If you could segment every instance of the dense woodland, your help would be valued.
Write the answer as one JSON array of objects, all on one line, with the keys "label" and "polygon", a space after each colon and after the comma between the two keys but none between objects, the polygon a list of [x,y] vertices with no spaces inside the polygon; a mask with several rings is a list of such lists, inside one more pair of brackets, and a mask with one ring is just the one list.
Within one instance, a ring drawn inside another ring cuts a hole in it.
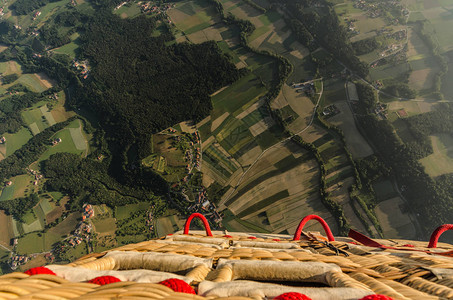
[{"label": "dense woodland", "polygon": [[197,45],[185,43],[166,46],[172,36],[164,35],[152,37],[155,26],[155,20],[144,17],[140,17],[130,20],[123,20],[109,13],[105,13],[94,18],[86,25],[89,29],[81,37],[82,44],[81,51],[82,57],[89,59],[92,70],[85,86],[86,99],[83,104],[95,110],[108,137],[116,166],[116,172],[127,165],[128,153],[130,158],[132,152],[142,158],[150,154],[149,142],[152,134],[176,123],[190,119],[198,121],[208,115],[211,109],[210,93],[238,79],[241,73],[212,41]]},{"label": "dense woodland", "polygon": [[106,204],[112,207],[119,206],[131,203],[146,201],[157,205],[159,209],[166,206],[160,197],[153,195],[156,194],[165,195],[168,191],[168,186],[162,178],[147,169],[136,169],[135,175],[136,180],[133,185],[125,185],[120,183],[108,174],[108,159],[101,162],[91,157],[88,159],[83,159],[76,155],[67,153],[57,153],[42,163],[42,170],[45,177],[50,179],[46,183],[46,189],[65,192],[74,199],[79,199],[80,203],[76,202],[71,203],[75,207],[80,207],[81,203]]},{"label": "dense woodland", "polygon": [[352,46],[356,55],[362,55],[367,54],[375,50],[379,47],[379,43],[377,41],[375,37],[360,40],[353,43],[352,42]]}]

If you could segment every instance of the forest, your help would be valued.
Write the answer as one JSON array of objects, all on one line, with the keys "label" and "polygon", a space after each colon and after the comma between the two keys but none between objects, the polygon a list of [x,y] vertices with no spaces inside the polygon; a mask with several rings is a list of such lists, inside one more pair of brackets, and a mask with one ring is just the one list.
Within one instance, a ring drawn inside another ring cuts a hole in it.
[{"label": "forest", "polygon": [[361,40],[352,43],[352,46],[356,55],[363,55],[371,52],[375,50],[379,47],[379,45],[375,37],[365,39]]},{"label": "forest", "polygon": [[208,115],[211,109],[211,103],[209,95],[218,89],[237,80],[243,72],[239,71],[220,50],[214,42],[207,42],[197,45],[187,43],[166,45],[173,38],[168,34],[152,37],[155,26],[154,19],[143,17],[127,20],[123,20],[107,12],[93,18],[86,25],[89,29],[80,38],[82,42],[81,51],[82,58],[88,59],[92,68],[90,76],[84,84],[85,99],[76,99],[97,113],[101,125],[108,136],[110,149],[114,156],[115,173],[122,173],[128,162],[128,155],[142,158],[150,154],[149,142],[152,134],[183,120],[190,120],[198,121]]},{"label": "forest", "polygon": [[59,191],[64,192],[81,202],[74,201],[70,204],[76,208],[81,206],[81,203],[106,204],[112,207],[145,201],[161,206],[167,206],[160,196],[165,196],[168,192],[168,186],[164,179],[152,172],[145,169],[140,169],[136,170],[136,180],[133,185],[125,185],[120,183],[108,174],[108,159],[101,162],[91,157],[84,159],[77,155],[66,153],[57,153],[42,163],[42,170],[45,177],[49,179],[46,183],[46,189],[52,191]]}]

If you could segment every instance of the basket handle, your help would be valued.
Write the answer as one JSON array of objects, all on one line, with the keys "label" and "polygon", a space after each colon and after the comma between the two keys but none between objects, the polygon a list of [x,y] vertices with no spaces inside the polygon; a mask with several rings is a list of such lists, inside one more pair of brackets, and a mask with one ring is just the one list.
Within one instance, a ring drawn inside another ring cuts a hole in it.
[{"label": "basket handle", "polygon": [[186,221],[185,225],[184,226],[184,233],[186,236],[189,232],[190,226],[190,224],[193,218],[197,218],[201,220],[205,228],[206,234],[208,236],[212,236],[212,233],[209,224],[207,220],[202,214],[198,213],[192,213]]},{"label": "basket handle", "polygon": [[431,235],[429,243],[428,248],[435,248],[437,247],[437,243],[439,238],[443,233],[444,232],[449,230],[453,230],[453,224],[446,224],[439,226]]},{"label": "basket handle", "polygon": [[329,241],[335,241],[335,239],[327,223],[322,218],[317,215],[308,215],[303,218],[299,224],[294,236],[293,240],[297,241],[300,240],[302,230],[306,223],[310,220],[317,220],[322,226],[326,234]]}]

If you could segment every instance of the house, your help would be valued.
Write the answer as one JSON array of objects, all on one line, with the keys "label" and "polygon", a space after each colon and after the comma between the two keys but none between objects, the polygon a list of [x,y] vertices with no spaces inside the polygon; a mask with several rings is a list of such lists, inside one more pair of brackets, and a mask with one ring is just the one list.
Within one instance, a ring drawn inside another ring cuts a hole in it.
[{"label": "house", "polygon": [[11,186],[12,185],[12,181],[7,181],[6,184],[6,186]]},{"label": "house", "polygon": [[6,139],[3,135],[0,139],[0,144],[2,144],[6,143]]}]

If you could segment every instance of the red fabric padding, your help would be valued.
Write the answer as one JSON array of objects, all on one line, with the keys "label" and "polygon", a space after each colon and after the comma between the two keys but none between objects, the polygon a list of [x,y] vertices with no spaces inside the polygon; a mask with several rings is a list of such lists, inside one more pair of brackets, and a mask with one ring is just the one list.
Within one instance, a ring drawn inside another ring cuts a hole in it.
[{"label": "red fabric padding", "polygon": [[90,283],[91,283],[99,285],[104,285],[117,282],[121,282],[121,280],[113,276],[101,276],[94,278],[87,282]]},{"label": "red fabric padding", "polygon": [[199,218],[202,222],[205,228],[206,234],[208,236],[212,236],[212,233],[208,222],[204,216],[202,214],[198,213],[192,213],[186,221],[185,225],[184,226],[184,233],[186,236],[189,232],[190,226],[190,224],[193,218]]},{"label": "red fabric padding", "polygon": [[439,226],[431,235],[429,243],[428,248],[435,248],[437,247],[437,243],[439,238],[443,233],[444,232],[449,230],[453,230],[453,224],[446,224]]},{"label": "red fabric padding", "polygon": [[179,279],[174,278],[168,279],[158,283],[168,287],[174,291],[177,292],[185,293],[190,294],[196,294],[193,288],[188,284],[184,281]]},{"label": "red fabric padding", "polygon": [[305,295],[300,293],[294,292],[288,292],[290,293],[285,293],[278,296],[273,299],[275,300],[312,300],[312,299]]},{"label": "red fabric padding", "polygon": [[367,296],[360,299],[361,300],[393,300],[393,298],[383,295],[369,295]]},{"label": "red fabric padding", "polygon": [[44,274],[57,275],[54,272],[46,267],[40,266],[42,267],[38,267],[32,268],[24,272],[25,274],[32,275]]},{"label": "red fabric padding", "polygon": [[357,241],[366,246],[380,248],[385,248],[385,246],[360,233],[352,229],[351,228],[348,234],[348,237],[352,238]]},{"label": "red fabric padding", "polygon": [[320,217],[316,215],[307,215],[300,222],[293,239],[297,241],[301,239],[300,238],[303,228],[308,221],[311,220],[317,220],[322,226],[326,234],[329,241],[335,241],[335,239],[327,223]]}]

